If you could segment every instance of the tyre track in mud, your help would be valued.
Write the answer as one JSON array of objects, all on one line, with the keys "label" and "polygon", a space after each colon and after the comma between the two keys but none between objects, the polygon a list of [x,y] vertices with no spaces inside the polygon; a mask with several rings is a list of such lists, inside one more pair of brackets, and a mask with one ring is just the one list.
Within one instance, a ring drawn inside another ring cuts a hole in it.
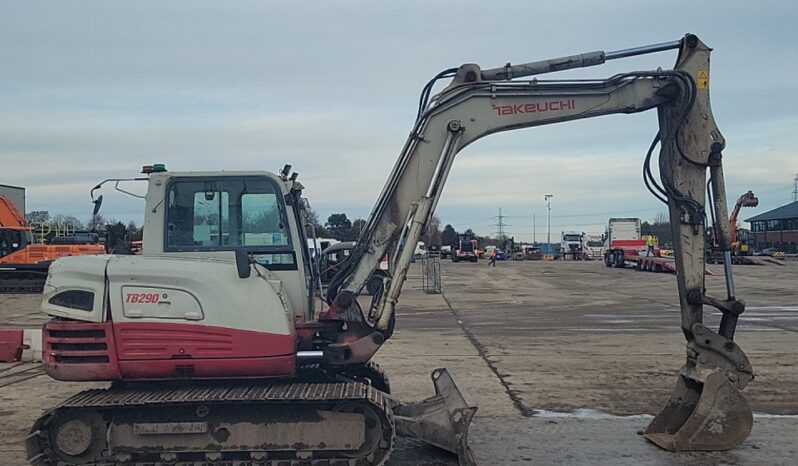
[{"label": "tyre track in mud", "polygon": [[35,365],[35,366],[22,369],[18,371],[13,371],[19,366],[14,366],[7,368],[0,373],[0,388],[6,387],[12,385],[44,375],[44,369],[39,365]]}]

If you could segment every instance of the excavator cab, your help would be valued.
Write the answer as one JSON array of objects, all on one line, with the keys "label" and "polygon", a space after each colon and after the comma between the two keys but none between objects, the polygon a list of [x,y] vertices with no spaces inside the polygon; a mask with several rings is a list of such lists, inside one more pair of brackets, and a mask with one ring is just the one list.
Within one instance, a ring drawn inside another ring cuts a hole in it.
[{"label": "excavator cab", "polygon": [[732,243],[734,255],[741,256],[748,256],[752,254],[751,245],[753,238],[750,230],[740,228],[736,230],[736,242]]},{"label": "excavator cab", "polygon": [[[143,255],[108,255],[56,261],[52,266],[43,294],[43,311],[62,319],[49,322],[45,329],[45,369],[52,377],[63,380],[85,380],[98,374],[127,381],[161,379],[252,377],[292,376],[296,371],[296,323],[310,314],[313,300],[312,278],[301,224],[286,184],[294,182],[267,172],[186,173],[161,171],[148,174]],[[79,344],[81,326],[90,319],[107,340],[104,351],[88,350]],[[241,279],[235,257],[241,252],[253,274]],[[70,306],[70,296],[85,294],[85,306]]]},{"label": "excavator cab", "polygon": [[8,228],[0,228],[0,258],[4,257],[25,247],[30,241],[30,235],[28,231]]},{"label": "excavator cab", "polygon": [[25,221],[22,215],[8,198],[0,195],[0,263],[9,261],[7,258],[4,262],[3,258],[23,249],[32,242],[31,234],[25,225]]},{"label": "excavator cab", "polygon": [[278,463],[314,459],[334,464],[382,463],[390,452],[395,434],[412,436],[470,458],[466,434],[475,409],[444,368],[433,373],[435,395],[417,404],[402,403],[390,395],[389,381],[376,364],[367,362],[377,347],[357,305],[350,302],[342,318],[333,306],[316,307],[321,291],[305,237],[305,206],[297,176],[288,172],[169,172],[164,169],[148,172],[143,254],[69,258],[53,263],[43,294],[42,310],[54,318],[45,324],[43,365],[46,373],[57,380],[124,382],[108,389],[85,392],[41,417],[28,441],[29,456],[36,462],[92,463],[109,456],[120,462],[215,461],[220,458],[244,461],[271,459]]}]

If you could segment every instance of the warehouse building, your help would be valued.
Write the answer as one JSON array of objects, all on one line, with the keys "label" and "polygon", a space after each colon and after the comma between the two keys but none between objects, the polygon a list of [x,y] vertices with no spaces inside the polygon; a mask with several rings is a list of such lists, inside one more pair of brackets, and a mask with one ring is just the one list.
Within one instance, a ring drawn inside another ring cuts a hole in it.
[{"label": "warehouse building", "polygon": [[745,220],[751,224],[751,229],[755,250],[770,248],[789,253],[798,253],[798,200],[786,205]]}]

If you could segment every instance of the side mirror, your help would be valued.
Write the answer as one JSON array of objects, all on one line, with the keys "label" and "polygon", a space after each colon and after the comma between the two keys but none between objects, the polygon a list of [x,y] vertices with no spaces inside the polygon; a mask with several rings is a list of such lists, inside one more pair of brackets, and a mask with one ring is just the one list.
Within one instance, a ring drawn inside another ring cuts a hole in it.
[{"label": "side mirror", "polygon": [[244,279],[249,278],[251,274],[251,266],[250,257],[246,250],[242,249],[235,249],[235,260],[238,274],[239,278]]},{"label": "side mirror", "polygon": [[97,199],[92,201],[94,203],[93,214],[91,215],[95,216],[97,215],[101,207],[103,199],[103,195],[100,195]]}]

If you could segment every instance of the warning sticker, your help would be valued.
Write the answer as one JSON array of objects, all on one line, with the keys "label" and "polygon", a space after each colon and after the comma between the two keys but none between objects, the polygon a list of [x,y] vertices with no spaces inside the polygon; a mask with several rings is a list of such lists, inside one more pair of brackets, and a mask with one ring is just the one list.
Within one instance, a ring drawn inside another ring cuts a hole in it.
[{"label": "warning sticker", "polygon": [[708,71],[706,70],[698,70],[696,82],[698,90],[699,89],[707,89],[708,87]]}]

